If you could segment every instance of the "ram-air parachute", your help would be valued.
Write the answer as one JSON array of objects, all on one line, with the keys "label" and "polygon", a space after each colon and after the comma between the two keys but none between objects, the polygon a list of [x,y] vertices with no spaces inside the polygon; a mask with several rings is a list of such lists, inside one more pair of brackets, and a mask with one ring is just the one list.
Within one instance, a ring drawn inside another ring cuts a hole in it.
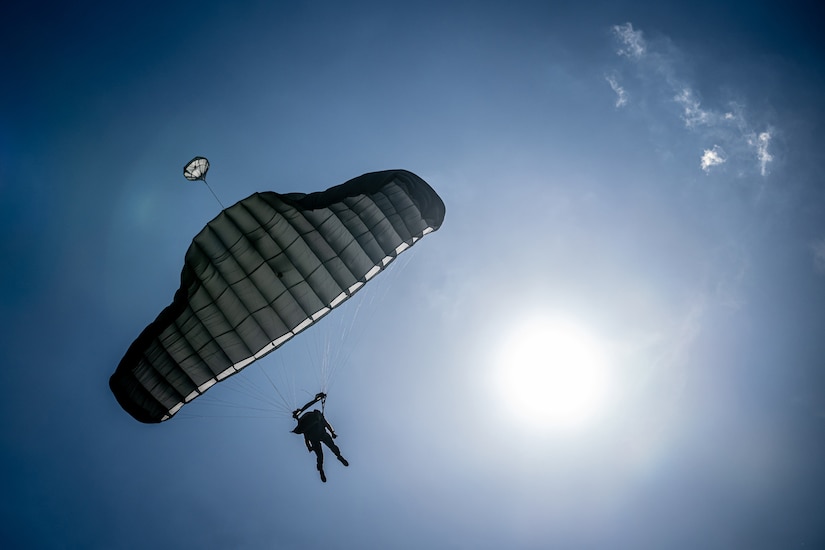
[{"label": "ram-air parachute", "polygon": [[[402,169],[365,174],[322,192],[281,194],[273,192],[256,193],[224,210],[195,237],[186,254],[180,286],[172,301],[131,345],[110,379],[110,387],[121,406],[136,419],[149,424],[168,420],[185,405],[218,383],[274,350],[345,301],[404,251],[425,235],[440,228],[446,211],[441,198],[421,177]],[[205,158],[198,172],[192,172],[192,179],[201,179],[209,165]]]}]

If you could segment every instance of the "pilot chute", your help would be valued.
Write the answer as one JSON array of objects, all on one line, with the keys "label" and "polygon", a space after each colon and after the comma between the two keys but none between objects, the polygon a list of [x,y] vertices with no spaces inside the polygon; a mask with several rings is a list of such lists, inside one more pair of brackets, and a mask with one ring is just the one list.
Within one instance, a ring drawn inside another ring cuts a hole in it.
[{"label": "pilot chute", "polygon": [[209,168],[209,161],[204,157],[197,156],[184,166],[183,174],[186,179],[190,181],[196,181],[200,180],[204,182]]}]

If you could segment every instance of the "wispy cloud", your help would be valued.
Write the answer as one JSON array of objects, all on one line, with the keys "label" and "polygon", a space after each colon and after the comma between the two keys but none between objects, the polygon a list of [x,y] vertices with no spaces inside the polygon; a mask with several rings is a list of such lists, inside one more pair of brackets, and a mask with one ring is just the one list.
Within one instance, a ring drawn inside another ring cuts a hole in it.
[{"label": "wispy cloud", "polygon": [[615,93],[617,94],[617,97],[615,105],[617,108],[621,108],[627,104],[628,100],[627,94],[625,90],[618,82],[615,76],[609,75],[605,78]]},{"label": "wispy cloud", "polygon": [[707,125],[712,123],[714,117],[713,114],[701,108],[700,102],[695,96],[693,91],[688,88],[684,88],[673,98],[677,103],[682,106],[683,110],[682,117],[685,123],[686,127],[691,128],[701,125]]},{"label": "wispy cloud", "polygon": [[767,164],[773,161],[773,156],[768,152],[768,148],[771,138],[771,134],[766,131],[760,133],[757,137],[749,139],[749,144],[757,149],[757,157],[760,167],[761,176],[765,176],[767,172]]},{"label": "wispy cloud", "polygon": [[[657,105],[665,107],[665,112],[678,117],[686,129],[701,139],[703,152],[700,167],[707,173],[714,167],[727,162],[732,166],[731,174],[743,175],[756,172],[763,177],[768,176],[770,164],[775,160],[771,150],[772,131],[752,122],[753,117],[742,101],[729,101],[721,105],[703,104],[700,91],[683,76],[679,66],[686,57],[665,38],[647,42],[641,32],[628,23],[611,27],[612,34],[618,43],[617,54],[629,61],[604,77],[617,96],[616,107],[626,107],[630,96],[643,98],[633,103],[644,108]],[[673,106],[679,107],[675,113]]]},{"label": "wispy cloud", "polygon": [[721,165],[727,161],[727,157],[723,149],[717,145],[713,145],[712,149],[705,149],[701,159],[701,168],[708,174],[712,167]]},{"label": "wispy cloud", "polygon": [[643,56],[646,51],[646,44],[641,31],[635,31],[631,23],[628,22],[623,25],[617,25],[613,26],[613,31],[621,43],[621,46],[617,53],[624,56],[637,59]]}]

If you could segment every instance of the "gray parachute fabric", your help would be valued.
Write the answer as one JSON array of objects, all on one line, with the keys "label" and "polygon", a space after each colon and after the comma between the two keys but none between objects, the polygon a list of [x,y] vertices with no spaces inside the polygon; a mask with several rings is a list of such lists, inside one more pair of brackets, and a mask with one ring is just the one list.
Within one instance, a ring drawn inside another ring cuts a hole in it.
[{"label": "gray parachute fabric", "polygon": [[150,424],[170,419],[180,408],[216,384],[272,351],[340,305],[413,243],[441,226],[446,211],[442,200],[424,180],[409,171],[393,170],[366,174],[325,191],[309,194],[264,192],[255,194],[222,211],[194,239],[185,256],[180,288],[171,303],[133,342],[110,379],[110,387],[120,405],[137,420]]}]

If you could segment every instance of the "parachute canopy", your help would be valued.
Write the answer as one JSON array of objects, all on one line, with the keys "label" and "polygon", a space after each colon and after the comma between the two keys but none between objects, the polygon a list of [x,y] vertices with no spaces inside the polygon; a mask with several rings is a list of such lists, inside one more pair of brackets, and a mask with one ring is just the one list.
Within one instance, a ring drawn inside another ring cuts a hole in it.
[{"label": "parachute canopy", "polygon": [[273,192],[256,193],[219,213],[194,239],[185,256],[180,287],[173,300],[133,342],[110,379],[110,387],[121,406],[140,422],[155,423],[169,419],[188,403],[219,382],[272,351],[340,305],[389,264],[396,256],[442,224],[446,209],[441,199],[425,181],[409,171],[393,170],[366,174],[322,192],[280,194]]},{"label": "parachute canopy", "polygon": [[207,172],[209,168],[209,161],[204,157],[197,156],[185,165],[183,172],[186,179],[190,181],[205,180]]}]

